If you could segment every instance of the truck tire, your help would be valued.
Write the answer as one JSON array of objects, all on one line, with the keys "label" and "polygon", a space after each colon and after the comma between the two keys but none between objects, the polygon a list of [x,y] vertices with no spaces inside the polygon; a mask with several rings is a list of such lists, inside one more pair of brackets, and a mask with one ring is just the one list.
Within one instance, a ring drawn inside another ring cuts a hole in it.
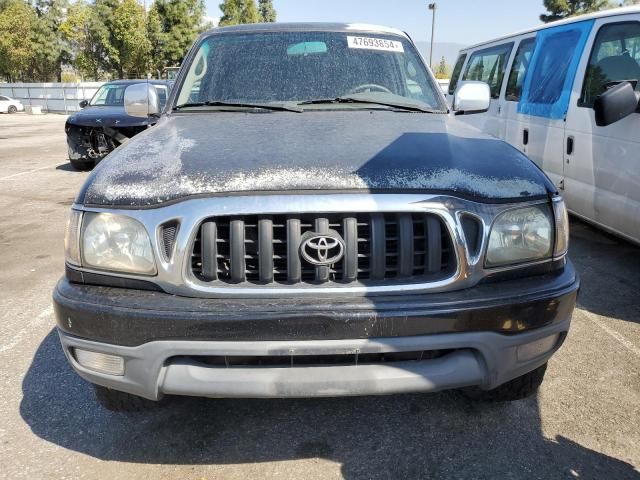
[{"label": "truck tire", "polygon": [[519,400],[524,399],[536,393],[542,383],[547,367],[546,363],[531,372],[516,378],[494,389],[486,391],[477,388],[469,389],[464,389],[463,392],[466,396],[475,400],[494,402],[502,402]]},{"label": "truck tire", "polygon": [[102,386],[94,385],[96,398],[101,405],[108,410],[112,411],[129,412],[142,412],[157,407],[159,403],[128,393],[110,389]]}]

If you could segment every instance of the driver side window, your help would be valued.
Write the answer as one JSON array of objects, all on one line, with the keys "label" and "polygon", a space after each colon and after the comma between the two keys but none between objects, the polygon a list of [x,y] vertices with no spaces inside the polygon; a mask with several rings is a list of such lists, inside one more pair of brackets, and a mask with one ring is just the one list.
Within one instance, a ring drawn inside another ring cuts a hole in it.
[{"label": "driver side window", "polygon": [[599,31],[596,38],[585,77],[579,106],[592,108],[596,98],[604,92],[612,83],[628,80],[638,82],[635,89],[640,92],[640,22],[627,22],[605,25]]}]

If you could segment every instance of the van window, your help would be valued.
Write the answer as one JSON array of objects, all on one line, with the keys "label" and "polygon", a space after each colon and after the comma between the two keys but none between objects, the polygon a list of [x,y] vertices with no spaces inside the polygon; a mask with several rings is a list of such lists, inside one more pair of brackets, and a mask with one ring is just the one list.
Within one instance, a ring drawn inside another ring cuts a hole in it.
[{"label": "van window", "polygon": [[452,95],[454,94],[457,87],[458,81],[464,64],[467,57],[466,53],[459,56],[453,70],[450,82],[449,87],[448,93]]},{"label": "van window", "polygon": [[636,90],[640,92],[640,22],[627,22],[605,25],[599,31],[591,55],[589,64],[586,74],[579,106],[592,108],[596,98],[606,90],[608,84],[625,80],[638,80]]},{"label": "van window", "polygon": [[492,98],[498,98],[505,72],[507,63],[514,43],[510,43],[481,50],[473,53],[467,65],[463,80],[480,81],[490,84]]},{"label": "van window", "polygon": [[562,94],[569,69],[576,52],[576,47],[580,39],[581,33],[578,29],[559,32],[550,36],[542,43],[532,75],[529,103],[548,105],[556,103]]},{"label": "van window", "polygon": [[506,101],[519,101],[521,94],[525,78],[535,46],[535,38],[529,38],[521,41],[514,60],[512,66],[508,80],[506,92]]}]

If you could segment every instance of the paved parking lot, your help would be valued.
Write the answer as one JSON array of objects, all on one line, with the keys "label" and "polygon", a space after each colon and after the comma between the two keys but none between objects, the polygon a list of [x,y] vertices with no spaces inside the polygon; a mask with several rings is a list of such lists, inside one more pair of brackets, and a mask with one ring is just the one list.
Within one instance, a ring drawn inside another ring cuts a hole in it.
[{"label": "paved parking lot", "polygon": [[67,210],[87,174],[73,171],[67,163],[63,116],[0,115],[0,358],[2,362],[0,404],[0,477],[15,479],[74,478],[217,479],[280,478],[324,479],[329,478],[535,478],[640,479],[640,249],[597,231],[580,222],[573,221],[571,254],[584,283],[568,341],[551,363],[538,397],[510,404],[477,404],[453,392],[427,395],[311,400],[225,400],[177,399],[162,409],[142,414],[111,413],[101,409],[93,399],[91,387],[68,368],[56,338],[50,294],[63,269],[63,231]]}]

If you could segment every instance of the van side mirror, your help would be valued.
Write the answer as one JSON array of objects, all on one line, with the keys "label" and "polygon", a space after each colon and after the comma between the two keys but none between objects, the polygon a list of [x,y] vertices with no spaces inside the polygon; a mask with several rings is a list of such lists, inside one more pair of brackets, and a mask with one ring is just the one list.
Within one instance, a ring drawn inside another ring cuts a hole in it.
[{"label": "van side mirror", "polygon": [[453,109],[456,115],[462,115],[488,112],[491,99],[491,93],[489,85],[487,83],[476,81],[467,81],[459,84],[453,99]]},{"label": "van side mirror", "polygon": [[637,111],[640,101],[640,94],[635,91],[635,82],[624,81],[617,84],[607,90],[595,99],[594,107],[595,113],[596,126],[608,126],[632,114]]},{"label": "van side mirror", "polygon": [[89,105],[89,101],[85,99],[79,102],[79,106],[80,108],[84,108]]},{"label": "van side mirror", "polygon": [[148,83],[133,84],[126,88],[124,98],[124,104],[127,115],[135,117],[145,118],[149,116],[158,116],[161,112],[160,104],[157,92],[154,86]]}]

